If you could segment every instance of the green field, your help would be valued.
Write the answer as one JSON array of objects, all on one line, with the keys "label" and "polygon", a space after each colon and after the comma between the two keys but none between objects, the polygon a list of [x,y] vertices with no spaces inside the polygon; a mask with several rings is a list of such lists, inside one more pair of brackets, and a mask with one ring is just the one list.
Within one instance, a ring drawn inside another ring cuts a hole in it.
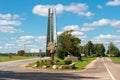
[{"label": "green field", "polygon": [[[96,59],[95,57],[91,58],[82,58],[82,61],[74,62],[72,62],[76,64],[75,65],[76,68],[72,70],[80,70],[85,69],[86,66],[92,61]],[[55,59],[60,61],[60,64],[63,64],[64,60],[63,60],[56,58]],[[28,65],[31,67],[37,63],[35,62],[31,63]],[[48,68],[51,69],[53,68]]]},{"label": "green field", "polygon": [[120,57],[110,57],[110,59],[114,62],[120,62]]},{"label": "green field", "polygon": [[30,57],[24,56],[0,56],[0,62],[9,61],[16,60],[25,59],[34,58],[36,57],[28,56]]}]

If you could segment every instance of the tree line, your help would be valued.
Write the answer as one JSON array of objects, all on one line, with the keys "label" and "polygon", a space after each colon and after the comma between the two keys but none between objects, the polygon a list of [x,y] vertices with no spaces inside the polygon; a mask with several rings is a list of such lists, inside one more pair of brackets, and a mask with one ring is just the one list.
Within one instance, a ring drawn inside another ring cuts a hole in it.
[{"label": "tree line", "polygon": [[76,57],[81,57],[81,55],[84,55],[86,57],[91,57],[95,56],[96,57],[101,56],[105,57],[103,56],[114,56],[119,57],[120,55],[120,51],[111,41],[108,47],[107,52],[103,43],[92,44],[94,43],[91,41],[90,40],[87,44],[83,45],[79,45],[81,44],[81,39],[80,39],[77,37],[73,35],[72,34],[73,30],[67,30],[69,31],[64,31],[63,33],[58,36],[58,48],[57,55],[58,57],[64,59],[67,55],[78,56]]}]

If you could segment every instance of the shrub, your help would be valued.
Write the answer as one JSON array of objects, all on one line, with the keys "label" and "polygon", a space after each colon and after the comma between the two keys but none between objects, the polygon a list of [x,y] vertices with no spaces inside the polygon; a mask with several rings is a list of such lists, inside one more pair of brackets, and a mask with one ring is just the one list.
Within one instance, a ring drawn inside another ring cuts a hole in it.
[{"label": "shrub", "polygon": [[63,62],[67,65],[72,63],[72,60],[66,60]]},{"label": "shrub", "polygon": [[36,63],[37,66],[35,67],[39,67],[40,62],[38,60]]},{"label": "shrub", "polygon": [[63,49],[62,48],[58,48],[57,55],[60,59],[64,59],[65,58],[65,54]]}]

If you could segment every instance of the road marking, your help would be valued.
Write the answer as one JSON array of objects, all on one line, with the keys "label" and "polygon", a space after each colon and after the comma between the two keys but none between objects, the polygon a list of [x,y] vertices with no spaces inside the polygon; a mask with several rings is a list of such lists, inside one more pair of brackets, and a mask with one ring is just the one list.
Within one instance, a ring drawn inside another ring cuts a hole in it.
[{"label": "road marking", "polygon": [[112,79],[113,80],[115,80],[114,76],[112,74],[106,64],[103,58],[102,59],[104,63],[104,67],[105,66],[108,72]]}]

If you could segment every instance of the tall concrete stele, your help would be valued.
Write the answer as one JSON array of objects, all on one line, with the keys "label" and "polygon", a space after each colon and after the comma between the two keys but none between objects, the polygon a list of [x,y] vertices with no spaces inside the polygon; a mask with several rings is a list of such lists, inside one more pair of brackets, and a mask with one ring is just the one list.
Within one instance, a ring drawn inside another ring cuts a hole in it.
[{"label": "tall concrete stele", "polygon": [[56,9],[54,8],[49,8],[48,11],[48,21],[47,32],[47,36],[46,49],[46,55],[49,56],[50,54],[48,50],[47,51],[47,46],[50,42],[58,44],[57,43],[57,36],[56,23]]}]

